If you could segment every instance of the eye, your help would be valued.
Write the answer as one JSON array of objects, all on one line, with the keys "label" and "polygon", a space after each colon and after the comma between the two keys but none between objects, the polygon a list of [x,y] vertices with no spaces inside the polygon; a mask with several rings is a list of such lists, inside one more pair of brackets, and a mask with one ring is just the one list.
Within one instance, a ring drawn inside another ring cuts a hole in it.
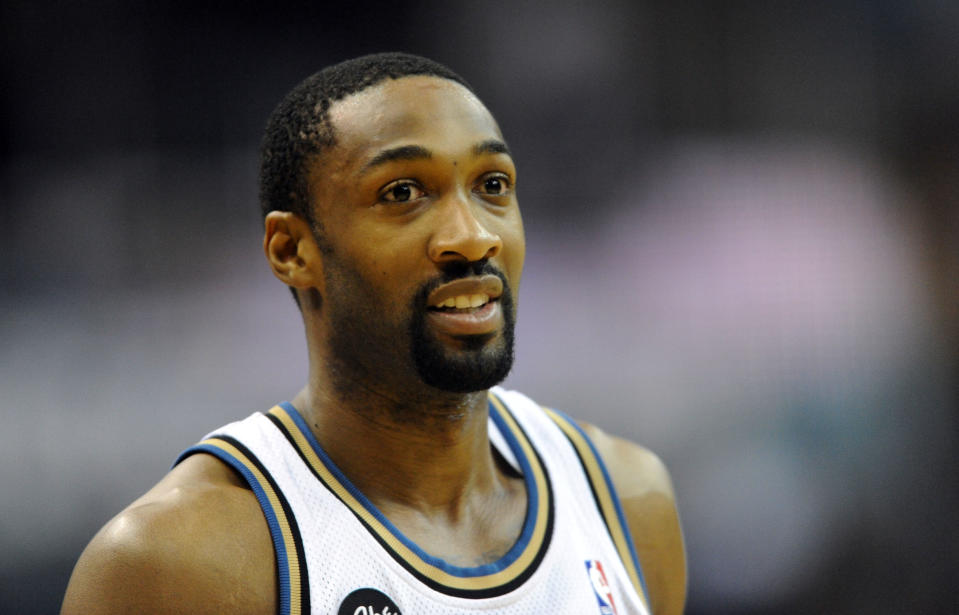
[{"label": "eye", "polygon": [[492,196],[504,196],[509,194],[511,186],[509,177],[501,172],[484,176],[480,180],[477,189],[481,193]]},{"label": "eye", "polygon": [[382,201],[398,203],[408,202],[420,198],[426,194],[413,180],[404,179],[392,182],[383,188],[380,193],[379,198]]}]

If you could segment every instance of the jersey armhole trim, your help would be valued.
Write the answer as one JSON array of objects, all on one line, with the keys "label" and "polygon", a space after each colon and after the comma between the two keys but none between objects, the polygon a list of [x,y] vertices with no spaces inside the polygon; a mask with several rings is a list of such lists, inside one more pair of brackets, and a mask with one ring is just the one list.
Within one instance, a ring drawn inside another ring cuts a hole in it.
[{"label": "jersey armhole trim", "polygon": [[621,506],[620,501],[604,462],[589,437],[571,418],[559,411],[546,407],[542,407],[546,414],[554,421],[570,442],[582,465],[597,506],[606,525],[615,547],[634,587],[647,608],[649,607],[645,582],[630,531]]},{"label": "jersey armhole trim", "polygon": [[276,554],[279,597],[279,613],[286,615],[301,615],[310,613],[309,584],[301,536],[289,504],[274,481],[257,458],[244,446],[232,437],[221,435],[213,435],[183,452],[173,465],[178,464],[191,455],[201,453],[213,455],[242,475],[256,496],[268,525]]}]

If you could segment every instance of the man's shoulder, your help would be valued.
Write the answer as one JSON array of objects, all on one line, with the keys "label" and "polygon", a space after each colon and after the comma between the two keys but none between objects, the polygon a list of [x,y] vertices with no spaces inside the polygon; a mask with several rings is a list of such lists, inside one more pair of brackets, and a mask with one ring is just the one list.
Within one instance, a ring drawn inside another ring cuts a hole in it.
[{"label": "man's shoulder", "polygon": [[672,483],[665,465],[656,454],[644,447],[627,440],[608,434],[588,423],[580,423],[581,428],[589,436],[606,466],[622,506],[645,578],[653,613],[669,615],[682,613],[685,604],[686,582],[685,550]]},{"label": "man's shoulder", "polygon": [[577,423],[592,442],[605,464],[619,496],[623,499],[657,493],[674,499],[674,493],[668,471],[659,456],[649,449],[626,439],[614,436],[589,423],[577,421]]},{"label": "man's shoulder", "polygon": [[620,498],[625,498],[656,492],[674,499],[672,486],[667,469],[658,456],[649,449],[628,440],[608,434],[596,426],[582,421],[576,421],[565,415],[540,404],[521,392],[495,387],[490,391],[500,398],[506,400],[513,409],[529,408],[535,411],[545,411],[552,414],[553,420],[565,424],[572,423],[578,426],[592,443],[609,471]]},{"label": "man's shoulder", "polygon": [[199,454],[187,458],[154,487],[104,526],[87,547],[75,567],[64,602],[63,613],[271,612],[275,611],[275,563],[269,531],[255,496],[229,468],[211,456]]}]

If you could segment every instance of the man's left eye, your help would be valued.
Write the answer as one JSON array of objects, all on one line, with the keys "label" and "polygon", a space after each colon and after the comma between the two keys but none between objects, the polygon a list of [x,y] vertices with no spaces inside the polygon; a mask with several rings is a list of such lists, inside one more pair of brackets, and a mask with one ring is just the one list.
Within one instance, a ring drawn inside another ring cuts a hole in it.
[{"label": "man's left eye", "polygon": [[481,192],[489,195],[500,196],[507,194],[510,186],[509,179],[505,175],[498,174],[487,176],[481,180],[480,186]]},{"label": "man's left eye", "polygon": [[393,203],[402,203],[409,202],[424,196],[424,192],[416,183],[411,180],[397,180],[387,185],[381,192],[379,197],[381,201]]}]

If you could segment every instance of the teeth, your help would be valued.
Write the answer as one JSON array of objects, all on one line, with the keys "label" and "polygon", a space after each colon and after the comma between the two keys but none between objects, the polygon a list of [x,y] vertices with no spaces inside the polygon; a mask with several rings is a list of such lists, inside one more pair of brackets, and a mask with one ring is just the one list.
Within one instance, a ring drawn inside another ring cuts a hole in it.
[{"label": "teeth", "polygon": [[463,309],[480,307],[489,301],[489,295],[482,293],[468,295],[461,295],[448,298],[436,306],[439,308],[450,308]]}]

